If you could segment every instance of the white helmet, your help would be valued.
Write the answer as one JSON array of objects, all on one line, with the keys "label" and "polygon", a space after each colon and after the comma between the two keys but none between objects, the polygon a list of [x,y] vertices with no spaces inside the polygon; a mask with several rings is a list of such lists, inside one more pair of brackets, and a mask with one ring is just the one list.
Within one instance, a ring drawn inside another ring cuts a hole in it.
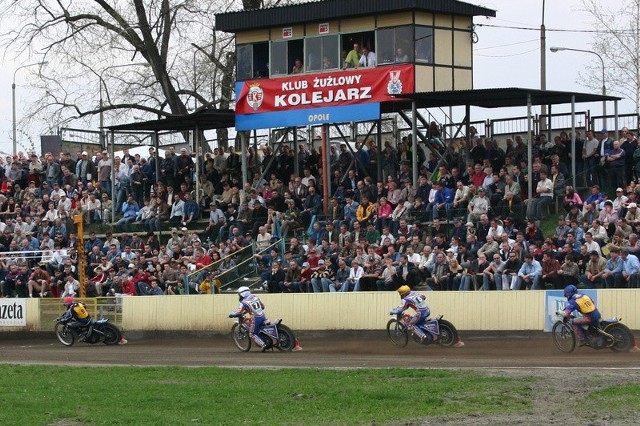
[{"label": "white helmet", "polygon": [[251,295],[251,293],[249,287],[243,286],[239,288],[238,287],[237,293],[239,296],[240,300],[241,300]]}]

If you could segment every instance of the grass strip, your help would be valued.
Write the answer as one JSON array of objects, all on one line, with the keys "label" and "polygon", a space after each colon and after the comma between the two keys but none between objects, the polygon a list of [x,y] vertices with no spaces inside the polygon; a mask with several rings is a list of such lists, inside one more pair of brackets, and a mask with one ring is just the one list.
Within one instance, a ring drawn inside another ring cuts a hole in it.
[{"label": "grass strip", "polygon": [[521,379],[480,376],[472,372],[416,369],[364,369],[352,370],[286,369],[276,370],[205,368],[74,367],[1,365],[0,370],[3,384],[0,388],[0,424],[7,425],[145,424],[170,425],[189,424],[367,424],[403,421],[433,416],[461,414],[505,413],[530,408],[530,387]]}]

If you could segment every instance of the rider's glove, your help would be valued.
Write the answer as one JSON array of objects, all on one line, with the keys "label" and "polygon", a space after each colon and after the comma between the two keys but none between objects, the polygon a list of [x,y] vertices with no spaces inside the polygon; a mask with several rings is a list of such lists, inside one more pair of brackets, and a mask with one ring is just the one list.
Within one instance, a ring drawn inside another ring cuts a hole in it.
[{"label": "rider's glove", "polygon": [[395,310],[391,310],[389,314],[392,315],[396,315],[400,313],[400,311],[393,309]]},{"label": "rider's glove", "polygon": [[231,313],[227,316],[230,318],[235,318],[239,317],[239,314],[238,314],[234,312]]}]

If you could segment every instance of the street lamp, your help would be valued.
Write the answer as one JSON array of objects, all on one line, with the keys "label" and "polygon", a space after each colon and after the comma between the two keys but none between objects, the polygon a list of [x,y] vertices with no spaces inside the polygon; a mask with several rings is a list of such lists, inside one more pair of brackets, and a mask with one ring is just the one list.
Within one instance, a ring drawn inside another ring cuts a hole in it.
[{"label": "street lamp", "polygon": [[13,154],[16,155],[17,153],[17,135],[16,112],[16,99],[15,101],[16,85],[15,81],[16,79],[16,75],[18,71],[24,68],[40,65],[41,66],[48,64],[48,61],[44,61],[35,63],[23,65],[19,67],[14,71],[12,85],[12,111],[13,149]]},{"label": "street lamp", "polygon": [[[595,51],[579,49],[563,47],[550,47],[550,51],[554,53],[561,51],[572,51],[592,54],[597,56],[600,59],[602,68],[602,95],[606,97],[605,73],[605,63],[601,55]],[[606,100],[603,100],[603,111],[605,127],[606,129],[606,118],[607,114],[606,107]]]},{"label": "street lamp", "polygon": [[150,65],[145,62],[139,62],[137,63],[131,63],[116,65],[109,66],[105,68],[98,74],[99,80],[99,127],[100,135],[99,139],[101,148],[104,149],[106,146],[104,139],[104,129],[103,98],[103,94],[102,90],[104,85],[106,90],[106,85],[103,79],[103,75],[107,70],[132,66],[142,66],[149,67]]}]

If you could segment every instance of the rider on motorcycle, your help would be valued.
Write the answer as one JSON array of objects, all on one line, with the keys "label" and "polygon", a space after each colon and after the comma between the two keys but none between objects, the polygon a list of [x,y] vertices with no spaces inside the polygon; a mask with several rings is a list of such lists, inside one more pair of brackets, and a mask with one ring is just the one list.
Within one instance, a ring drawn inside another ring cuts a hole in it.
[{"label": "rider on motorcycle", "polygon": [[418,292],[412,291],[409,286],[403,285],[397,289],[402,301],[399,306],[390,311],[390,315],[397,315],[402,313],[409,308],[411,308],[415,311],[415,315],[405,320],[406,325],[422,340],[426,339],[426,334],[420,327],[428,318],[430,314],[430,310],[426,302],[426,297]]},{"label": "rider on motorcycle", "polygon": [[73,297],[70,296],[63,299],[63,303],[67,310],[61,318],[63,321],[72,320],[68,325],[70,329],[74,330],[78,336],[80,342],[87,338],[88,326],[92,320],[84,304],[76,301]]},{"label": "rider on motorcycle", "polygon": [[597,326],[601,317],[600,313],[596,307],[595,303],[588,295],[578,293],[578,288],[574,285],[568,285],[564,290],[564,296],[568,299],[568,304],[562,312],[566,319],[575,310],[581,313],[582,317],[575,318],[572,322],[572,326],[579,339],[579,346],[583,346],[587,343],[582,325],[594,324]]},{"label": "rider on motorcycle", "polygon": [[237,291],[240,303],[237,310],[234,311],[229,314],[229,318],[240,317],[246,312],[251,318],[251,326],[249,332],[250,336],[258,346],[262,347],[263,351],[269,349],[272,345],[271,339],[267,339],[266,343],[259,335],[263,328],[267,320],[264,312],[265,306],[263,302],[256,296],[251,294],[250,290],[247,286],[242,286]]}]

